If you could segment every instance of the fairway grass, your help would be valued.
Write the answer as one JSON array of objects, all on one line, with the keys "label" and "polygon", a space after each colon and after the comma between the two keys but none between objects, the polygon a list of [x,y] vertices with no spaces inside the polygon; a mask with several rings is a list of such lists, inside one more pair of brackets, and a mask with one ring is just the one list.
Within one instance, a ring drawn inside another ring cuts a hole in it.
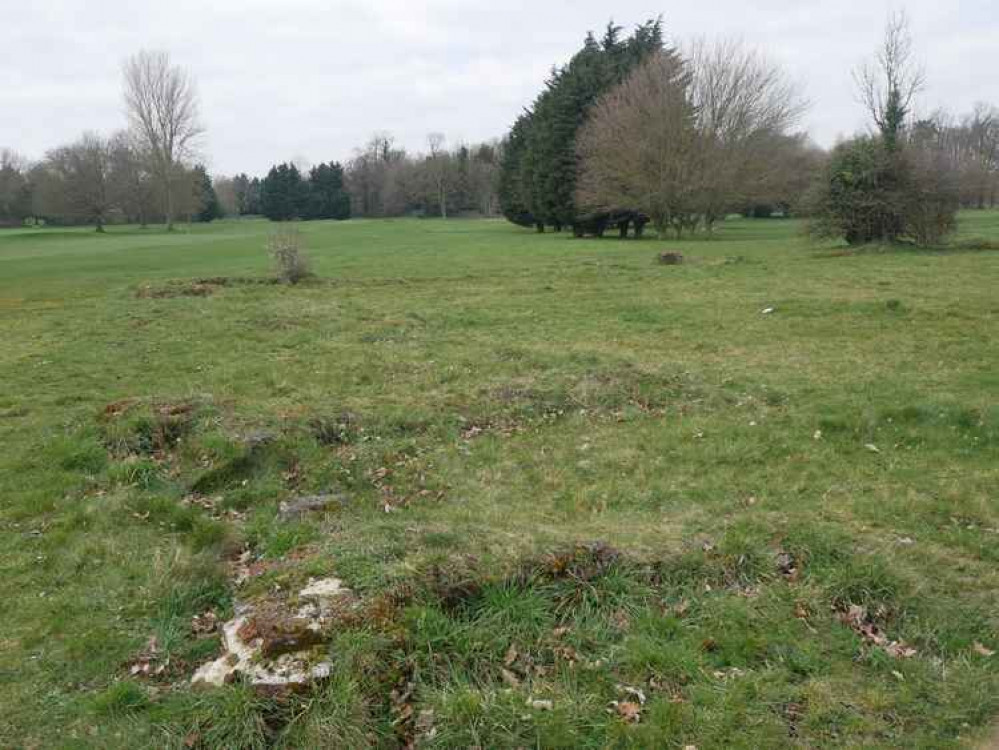
[{"label": "fairway grass", "polygon": [[[999,706],[999,609],[999,251],[966,249],[999,241],[999,212],[965,213],[952,250],[864,249],[810,244],[795,221],[731,220],[710,241],[583,240],[522,230],[500,221],[368,220],[300,225],[317,278],[294,287],[270,283],[266,221],[231,221],[174,232],[130,228],[0,231],[0,748],[164,748],[464,747],[660,748],[959,748],[985,741]],[[235,601],[263,599],[336,575],[359,602],[325,647],[334,675],[307,695],[262,697],[245,685],[193,690],[191,673],[219,654],[219,636],[192,632],[192,618],[208,611],[228,620]],[[338,498],[326,511],[283,521],[280,502],[327,491]],[[242,554],[253,574],[238,586],[233,563]],[[663,249],[685,255],[679,267],[655,263]]]}]

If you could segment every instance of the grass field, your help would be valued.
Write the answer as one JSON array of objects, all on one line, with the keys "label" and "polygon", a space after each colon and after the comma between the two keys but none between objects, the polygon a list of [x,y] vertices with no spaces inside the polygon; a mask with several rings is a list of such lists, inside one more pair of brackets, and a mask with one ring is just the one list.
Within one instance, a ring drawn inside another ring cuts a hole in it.
[{"label": "grass field", "polygon": [[[999,709],[999,606],[999,252],[866,250],[810,245],[795,222],[729,220],[714,239],[685,242],[572,240],[496,222],[396,220],[301,225],[319,278],[297,287],[253,282],[271,276],[266,222],[224,222],[172,234],[134,229],[10,231],[0,233],[0,613],[0,746],[17,748],[516,747],[605,748],[976,747]],[[342,578],[359,602],[322,647],[334,663],[333,677],[304,696],[267,699],[243,685],[195,691],[188,683],[194,668],[218,655],[219,637],[192,632],[192,619],[210,610],[226,620],[235,599],[264,599],[328,574]],[[341,496],[326,512],[282,521],[279,502],[323,491]],[[999,213],[962,215],[962,235],[999,240]],[[248,549],[253,575],[237,588],[231,562]],[[663,248],[686,255],[679,267],[654,262]]]}]

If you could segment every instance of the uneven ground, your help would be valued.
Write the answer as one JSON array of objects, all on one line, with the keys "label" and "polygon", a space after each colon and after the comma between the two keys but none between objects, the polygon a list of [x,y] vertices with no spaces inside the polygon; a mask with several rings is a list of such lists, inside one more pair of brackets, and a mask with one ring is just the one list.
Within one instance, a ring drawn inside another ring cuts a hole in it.
[{"label": "uneven ground", "polygon": [[[4,747],[556,747],[595,748],[964,747],[984,740],[999,706],[999,574],[999,251],[861,252],[806,243],[794,222],[729,221],[711,242],[581,241],[519,230],[503,222],[411,221],[303,225],[320,279],[297,288],[254,282],[270,275],[265,222],[224,223],[169,235],[152,230],[5,232],[0,235],[0,744]],[[187,679],[220,648],[206,612],[227,619],[235,598],[266,598],[327,574],[342,578],[360,602],[322,648],[335,663],[333,678],[302,697],[265,699],[244,686],[192,691]],[[288,522],[277,517],[280,501],[321,492],[339,495],[328,510]],[[962,216],[962,235],[999,240],[999,214]],[[654,263],[663,248],[685,253],[682,267]],[[241,555],[249,580],[236,588],[233,561]]]}]

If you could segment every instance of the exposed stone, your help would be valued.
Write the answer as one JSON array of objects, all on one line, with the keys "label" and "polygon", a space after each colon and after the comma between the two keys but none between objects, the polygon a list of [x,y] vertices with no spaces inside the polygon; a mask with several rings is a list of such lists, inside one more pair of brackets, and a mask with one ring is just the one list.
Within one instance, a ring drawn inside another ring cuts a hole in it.
[{"label": "exposed stone", "polygon": [[279,517],[285,521],[295,520],[311,513],[316,513],[325,511],[335,504],[342,504],[346,501],[342,495],[320,494],[322,495],[300,497],[281,502],[279,508]]},{"label": "exposed stone", "polygon": [[251,450],[269,445],[273,443],[277,440],[278,435],[274,432],[266,430],[258,430],[247,435],[244,440],[244,444]]},{"label": "exposed stone", "polygon": [[270,614],[254,616],[254,625],[260,640],[261,655],[267,657],[304,650],[323,642],[324,638],[321,623],[312,618],[283,615]]},{"label": "exposed stone", "polygon": [[270,695],[305,689],[314,681],[329,677],[332,666],[327,660],[315,661],[308,650],[303,650],[322,642],[323,634],[312,627],[309,620],[294,618],[294,628],[285,632],[282,628],[288,627],[287,622],[270,630],[262,626],[261,619],[252,614],[243,614],[224,624],[222,630],[224,654],[217,659],[200,667],[192,678],[192,684],[219,686],[230,683],[238,676],[244,676],[249,683],[263,693]]},{"label": "exposed stone", "polygon": [[344,586],[341,580],[336,578],[315,579],[310,580],[309,584],[299,592],[299,596],[304,599],[310,599],[318,601],[326,600],[349,594],[350,590]]},{"label": "exposed stone", "polygon": [[683,256],[681,253],[673,252],[663,252],[659,254],[658,259],[660,264],[669,265],[677,265],[683,263]]}]

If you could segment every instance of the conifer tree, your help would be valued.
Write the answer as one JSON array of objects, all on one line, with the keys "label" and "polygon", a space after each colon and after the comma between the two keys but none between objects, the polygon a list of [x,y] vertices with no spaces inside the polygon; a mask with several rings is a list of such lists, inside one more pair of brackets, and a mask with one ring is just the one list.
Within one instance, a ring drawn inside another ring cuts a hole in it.
[{"label": "conifer tree", "polygon": [[222,217],[222,209],[212,181],[204,166],[199,164],[194,167],[194,175],[196,195],[197,200],[196,205],[199,209],[195,216],[195,221],[206,223]]},{"label": "conifer tree", "polygon": [[534,105],[517,120],[508,137],[501,167],[499,197],[503,214],[512,222],[523,225],[533,224],[542,232],[547,225],[559,229],[586,221],[575,202],[578,166],[576,139],[580,128],[586,121],[588,111],[601,95],[620,82],[650,54],[663,50],[662,19],[653,19],[639,26],[631,37],[622,40],[621,28],[610,22],[600,42],[592,33],[587,35],[582,48],[565,66],[553,69]]}]

